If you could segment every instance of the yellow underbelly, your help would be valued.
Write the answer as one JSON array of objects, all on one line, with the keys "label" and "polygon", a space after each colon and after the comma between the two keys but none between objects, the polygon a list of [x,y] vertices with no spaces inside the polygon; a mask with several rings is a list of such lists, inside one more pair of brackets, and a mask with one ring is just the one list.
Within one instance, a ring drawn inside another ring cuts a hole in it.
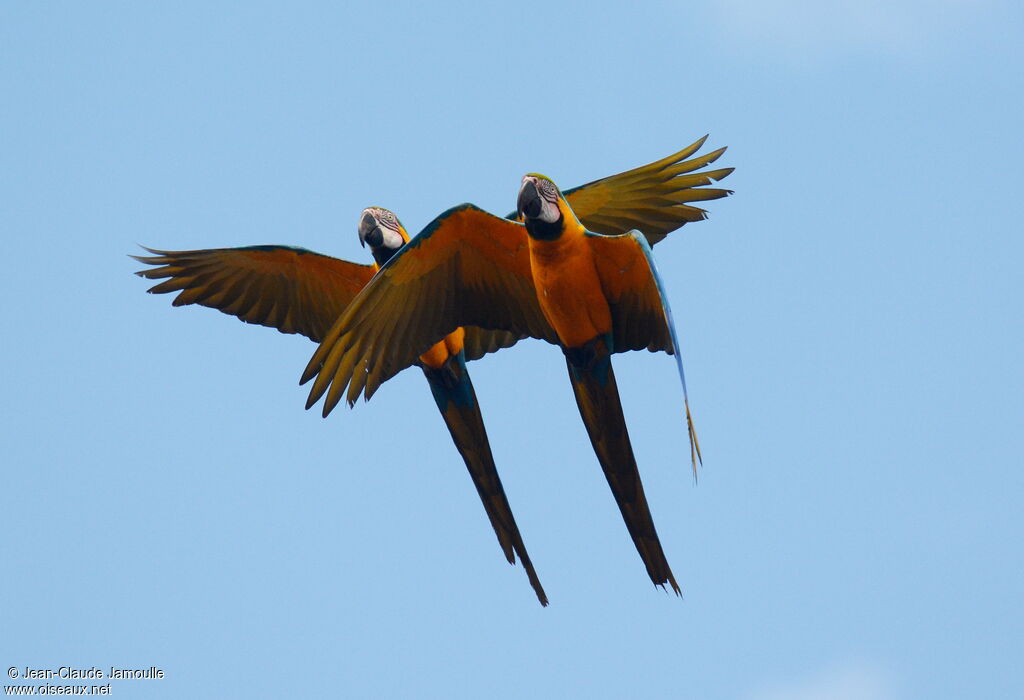
[{"label": "yellow underbelly", "polygon": [[465,330],[460,327],[433,346],[419,358],[423,364],[433,369],[440,369],[450,357],[457,355],[461,352],[464,346]]},{"label": "yellow underbelly", "polygon": [[542,312],[565,347],[579,347],[596,337],[612,330],[611,313],[596,270],[590,250],[583,239],[564,241],[537,241],[530,239],[533,278]]}]

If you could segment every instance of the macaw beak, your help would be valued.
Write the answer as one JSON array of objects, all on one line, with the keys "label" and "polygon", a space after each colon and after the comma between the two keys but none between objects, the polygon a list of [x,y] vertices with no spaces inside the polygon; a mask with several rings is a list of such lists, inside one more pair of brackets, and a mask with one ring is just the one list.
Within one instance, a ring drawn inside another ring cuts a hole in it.
[{"label": "macaw beak", "polygon": [[383,245],[384,237],[382,231],[373,215],[368,212],[364,212],[358,227],[358,233],[361,245],[364,247],[368,244],[372,248],[376,248]]},{"label": "macaw beak", "polygon": [[542,201],[533,178],[524,180],[517,201],[517,211],[520,217],[533,219],[538,217],[542,209]]}]

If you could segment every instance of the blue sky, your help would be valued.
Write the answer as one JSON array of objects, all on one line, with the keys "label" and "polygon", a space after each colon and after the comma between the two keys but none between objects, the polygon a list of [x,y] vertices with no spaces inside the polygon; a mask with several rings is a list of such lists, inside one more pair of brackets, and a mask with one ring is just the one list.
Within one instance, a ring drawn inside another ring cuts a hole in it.
[{"label": "blue sky", "polygon": [[[643,697],[884,699],[1022,696],[1022,428],[1021,220],[1022,11],[1010,2],[758,3],[735,0],[699,4],[560,4],[398,3],[388,9],[313,3],[4,3],[0,10],[0,208],[9,256],[0,291],[8,303],[2,353],[5,571],[0,580],[0,661],[6,666],[164,668],[166,680],[113,682],[121,697]],[[363,206],[389,206],[415,231],[448,206],[467,200],[501,214],[513,208],[520,175],[540,170],[567,188],[668,154],[710,131],[709,146],[727,145],[734,197],[710,203],[711,219],[676,232],[655,251],[683,339],[691,401],[706,460],[697,487],[690,477],[681,399],[671,357],[637,352],[614,360],[627,420],[662,542],[685,595],[682,601],[651,587],[592,454],[556,347],[527,342],[471,366],[497,464],[551,606],[540,608],[521,570],[507,565],[420,375],[406,371],[365,404],[321,420],[297,382],[314,345],[198,307],[174,308],[134,276],[136,243],[173,249],[285,243],[364,262],[355,227]]]}]

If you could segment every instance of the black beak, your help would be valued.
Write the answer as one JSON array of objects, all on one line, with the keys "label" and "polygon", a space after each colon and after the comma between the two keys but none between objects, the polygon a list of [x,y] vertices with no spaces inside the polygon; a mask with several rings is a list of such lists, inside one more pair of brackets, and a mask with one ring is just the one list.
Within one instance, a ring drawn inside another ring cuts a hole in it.
[{"label": "black beak", "polygon": [[374,217],[369,213],[365,213],[359,223],[358,232],[361,245],[365,247],[368,244],[372,248],[380,247],[383,243],[383,232],[378,225]]},{"label": "black beak", "polygon": [[533,180],[528,180],[521,188],[517,202],[517,213],[522,217],[533,219],[538,217],[542,208],[542,203],[540,195]]}]

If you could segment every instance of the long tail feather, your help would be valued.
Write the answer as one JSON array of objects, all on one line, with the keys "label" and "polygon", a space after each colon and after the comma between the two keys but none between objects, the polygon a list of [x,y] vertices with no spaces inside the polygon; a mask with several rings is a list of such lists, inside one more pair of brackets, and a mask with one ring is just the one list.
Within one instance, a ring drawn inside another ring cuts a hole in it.
[{"label": "long tail feather", "polygon": [[703,464],[699,443],[688,401],[688,393],[680,345],[674,322],[673,316],[661,277],[655,264],[652,252],[643,235],[638,231],[633,231],[632,234],[644,251],[661,299],[665,319],[672,341],[673,350],[684,395],[684,404],[690,447],[692,469],[695,483],[698,477],[697,466]]},{"label": "long tail feather", "polygon": [[423,368],[437,404],[457,448],[463,458],[507,561],[514,564],[517,555],[541,604],[546,607],[548,600],[524,544],[494,462],[474,390],[462,354],[451,359],[439,369]]},{"label": "long tail feather", "polygon": [[609,355],[605,354],[581,363],[567,356],[569,374],[578,406],[594,448],[629,532],[653,582],[664,587],[666,583],[680,596],[680,591],[669,566],[658,537],[646,498],[628,435]]}]

